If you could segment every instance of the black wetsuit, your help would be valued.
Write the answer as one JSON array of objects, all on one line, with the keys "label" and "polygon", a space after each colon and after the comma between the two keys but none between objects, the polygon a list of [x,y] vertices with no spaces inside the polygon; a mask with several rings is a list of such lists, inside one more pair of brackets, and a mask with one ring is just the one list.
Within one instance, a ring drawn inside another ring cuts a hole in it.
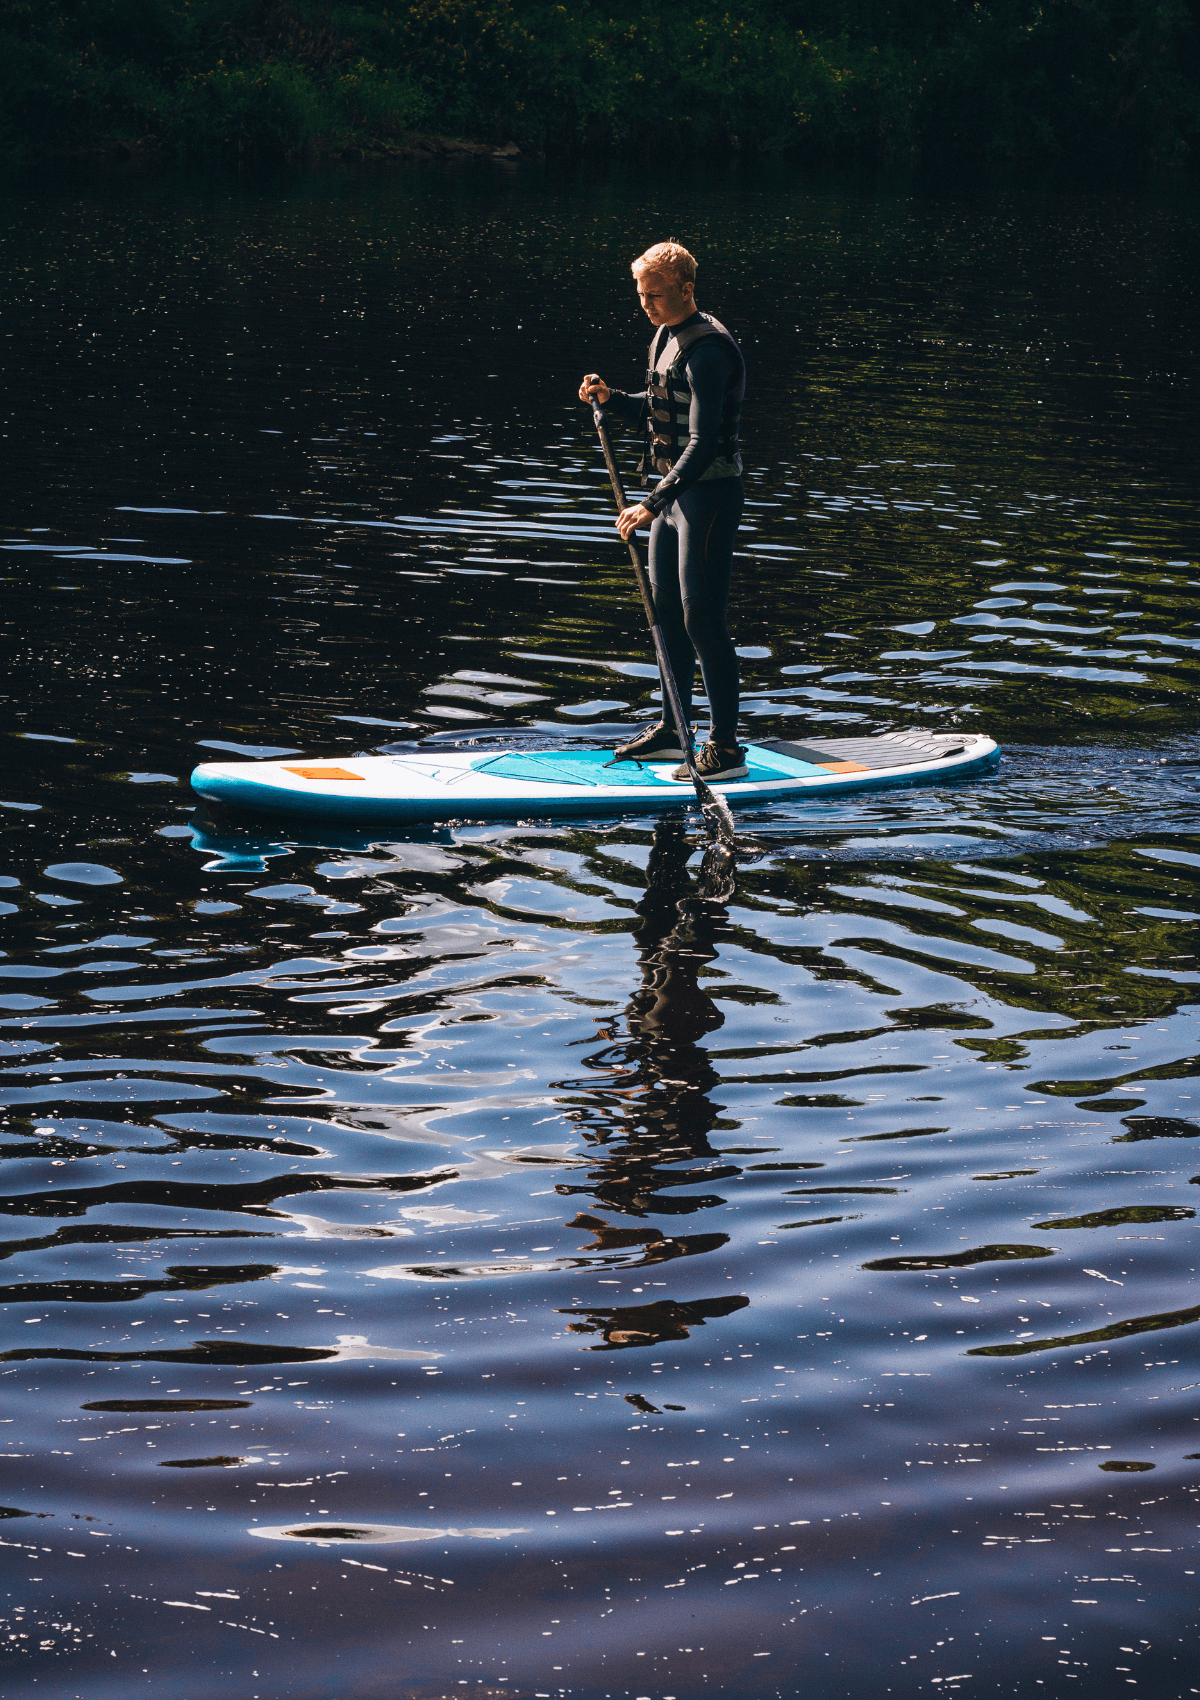
[{"label": "black wetsuit", "polygon": [[[744,502],[744,488],[741,476],[702,478],[716,460],[728,388],[735,377],[736,354],[723,337],[709,335],[692,344],[683,359],[691,394],[688,445],[655,489],[642,500],[655,515],[649,542],[649,569],[657,615],[685,711],[690,719],[693,674],[698,657],[710,708],[711,738],[725,747],[736,742],[740,686],[738,660],[726,623],[734,543]],[[644,425],[649,412],[648,396],[613,390],[605,409],[634,425]],[[669,327],[656,338],[655,350],[664,345],[665,338],[693,323],[699,314],[680,325]],[[663,719],[669,725],[671,714],[664,700]]]}]

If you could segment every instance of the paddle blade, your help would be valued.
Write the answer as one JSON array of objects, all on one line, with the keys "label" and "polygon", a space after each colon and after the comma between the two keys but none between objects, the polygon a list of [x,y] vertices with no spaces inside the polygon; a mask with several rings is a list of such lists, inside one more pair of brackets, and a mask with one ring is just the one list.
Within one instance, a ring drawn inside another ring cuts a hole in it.
[{"label": "paddle blade", "polygon": [[691,776],[710,837],[732,848],[736,842],[736,829],[732,813],[726,798],[715,793],[699,776],[695,770],[691,769]]},{"label": "paddle blade", "polygon": [[737,833],[733,816],[727,800],[723,795],[714,792],[693,770],[691,776],[705,821],[709,850],[716,853],[714,865],[727,861],[731,863],[756,861],[768,852],[768,846],[760,844],[754,839]]}]

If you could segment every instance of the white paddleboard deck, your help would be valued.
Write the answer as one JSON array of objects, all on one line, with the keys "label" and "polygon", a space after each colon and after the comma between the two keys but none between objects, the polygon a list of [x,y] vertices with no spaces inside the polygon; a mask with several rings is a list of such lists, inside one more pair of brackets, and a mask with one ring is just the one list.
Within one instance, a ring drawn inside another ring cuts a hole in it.
[{"label": "white paddleboard deck", "polygon": [[[611,764],[611,749],[440,748],[427,746],[388,756],[203,763],[192,772],[191,787],[204,798],[258,812],[309,818],[413,823],[449,820],[551,818],[650,813],[696,801],[692,781],[671,778],[679,763]],[[770,804],[773,800],[965,778],[996,766],[1000,749],[988,736],[907,730],[866,738],[818,738],[799,743],[780,740],[747,746],[747,776],[714,785],[733,806]]]}]

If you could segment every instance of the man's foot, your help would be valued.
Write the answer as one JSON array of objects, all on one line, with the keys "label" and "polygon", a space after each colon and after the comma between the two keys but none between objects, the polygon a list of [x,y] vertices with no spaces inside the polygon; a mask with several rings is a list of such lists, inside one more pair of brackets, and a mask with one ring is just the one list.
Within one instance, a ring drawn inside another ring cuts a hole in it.
[{"label": "man's foot", "polygon": [[683,760],[685,753],[676,730],[660,723],[645,728],[627,743],[615,747],[613,759],[617,762],[626,761],[646,762],[674,760]]},{"label": "man's foot", "polygon": [[[737,744],[724,746],[708,741],[697,752],[695,758],[696,769],[701,779],[710,782],[747,777],[749,770],[744,760],[746,752],[745,748]],[[691,776],[686,764],[674,770],[671,777],[674,781],[685,782],[690,780]]]}]

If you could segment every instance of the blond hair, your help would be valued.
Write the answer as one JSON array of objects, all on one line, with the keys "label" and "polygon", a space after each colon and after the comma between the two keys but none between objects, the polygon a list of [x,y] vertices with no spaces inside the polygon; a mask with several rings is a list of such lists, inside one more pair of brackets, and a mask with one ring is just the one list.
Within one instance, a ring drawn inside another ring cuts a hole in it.
[{"label": "blond hair", "polygon": [[680,286],[685,282],[696,282],[697,262],[690,252],[672,239],[651,246],[638,258],[632,262],[631,269],[635,275],[645,271],[655,271],[669,276]]}]

